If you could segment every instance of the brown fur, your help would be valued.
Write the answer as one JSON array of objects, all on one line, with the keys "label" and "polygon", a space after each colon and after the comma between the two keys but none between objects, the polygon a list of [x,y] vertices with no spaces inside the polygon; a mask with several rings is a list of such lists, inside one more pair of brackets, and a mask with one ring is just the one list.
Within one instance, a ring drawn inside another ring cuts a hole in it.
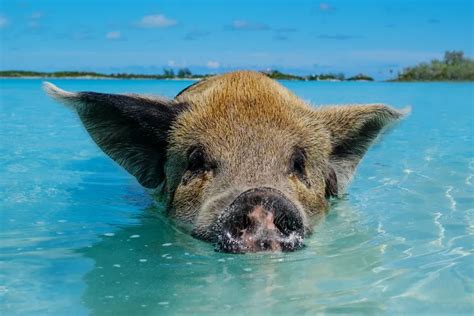
[{"label": "brown fur", "polygon": [[[239,71],[209,78],[184,90],[169,106],[186,104],[186,108],[177,115],[167,133],[166,161],[164,165],[164,177],[161,181],[161,191],[167,202],[170,215],[191,225],[194,231],[204,236],[210,234],[211,228],[219,216],[239,194],[251,188],[266,187],[277,189],[296,205],[302,216],[307,233],[311,231],[311,220],[327,211],[329,197],[339,194],[344,190],[360,160],[373,140],[386,125],[400,117],[401,113],[383,105],[365,105],[321,108],[317,109],[312,108],[277,82],[260,73],[248,71]],[[187,169],[189,152],[192,148],[201,148],[212,162],[214,167],[195,176]],[[304,181],[289,169],[293,153],[300,148],[305,156]],[[56,97],[61,93],[52,91]],[[152,103],[154,99],[145,99]]]},{"label": "brown fur", "polygon": [[[172,174],[178,170],[178,163],[184,165],[186,149],[193,146],[202,145],[210,155],[220,162],[221,175],[207,174],[185,186],[179,186],[181,174],[168,178],[167,191],[174,192],[173,201],[180,201],[171,206],[175,217],[194,223],[196,228],[206,230],[209,224],[213,223],[225,205],[233,200],[237,194],[250,187],[266,186],[275,187],[290,197],[304,212],[304,218],[308,218],[325,211],[327,207],[326,191],[327,179],[334,174],[330,165],[332,148],[341,141],[348,138],[348,134],[362,126],[365,119],[378,115],[377,111],[383,111],[387,107],[379,105],[336,108],[327,108],[315,111],[281,85],[260,73],[245,71],[241,71],[211,78],[194,85],[178,96],[177,101],[190,104],[190,110],[179,117],[170,134],[169,163],[167,173]],[[296,147],[305,148],[308,163],[307,170],[310,186],[305,186],[293,175],[286,170],[292,151]],[[341,190],[346,185],[341,184]],[[310,225],[305,226],[310,230]]]},{"label": "brown fur", "polygon": [[[193,86],[178,97],[178,101],[190,104],[190,109],[178,118],[170,134],[169,161],[173,162],[167,170],[170,174],[177,169],[176,161],[183,161],[184,166],[186,149],[193,146],[202,145],[210,155],[220,162],[221,175],[210,174],[203,178],[199,178],[184,187],[179,185],[180,174],[174,179],[168,179],[168,192],[175,191],[174,200],[193,200],[201,203],[187,203],[188,207],[174,208],[173,215],[181,219],[186,218],[198,226],[211,224],[219,214],[220,204],[207,203],[206,208],[196,213],[196,205],[206,205],[205,201],[213,200],[218,196],[231,202],[239,193],[248,188],[262,186],[276,187],[295,201],[311,215],[324,211],[327,204],[325,197],[324,171],[317,167],[325,165],[325,158],[331,149],[328,132],[305,116],[311,115],[311,110],[308,106],[282,86],[260,73],[243,71],[212,78]],[[307,188],[292,175],[287,172],[288,163],[293,150],[297,146],[307,148],[308,167],[311,189]]]}]

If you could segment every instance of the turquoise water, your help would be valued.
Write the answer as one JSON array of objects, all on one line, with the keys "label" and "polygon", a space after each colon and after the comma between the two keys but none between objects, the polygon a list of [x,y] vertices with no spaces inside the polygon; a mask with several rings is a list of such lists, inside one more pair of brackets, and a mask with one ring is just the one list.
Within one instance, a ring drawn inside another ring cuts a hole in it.
[{"label": "turquoise water", "polygon": [[[468,314],[474,312],[474,111],[473,84],[425,83],[347,83],[283,82],[301,97],[316,104],[359,102],[382,102],[398,107],[412,105],[413,113],[372,148],[362,162],[346,197],[334,204],[327,217],[319,224],[303,250],[291,253],[233,255],[213,252],[213,247],[178,231],[134,180],[96,148],[73,113],[44,96],[39,80],[6,80],[0,80],[0,310],[1,315],[86,315],[137,315],[189,313],[194,314],[244,314],[248,315],[281,314],[353,313],[362,314]],[[151,93],[172,96],[190,83],[184,81],[52,80],[61,87],[70,90]]]}]

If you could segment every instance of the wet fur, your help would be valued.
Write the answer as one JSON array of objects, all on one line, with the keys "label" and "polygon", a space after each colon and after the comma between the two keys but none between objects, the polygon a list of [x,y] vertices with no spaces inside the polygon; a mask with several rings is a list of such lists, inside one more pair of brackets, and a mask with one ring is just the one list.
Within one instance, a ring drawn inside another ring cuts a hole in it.
[{"label": "wet fur", "polygon": [[[112,95],[88,93],[69,93],[52,86],[46,86],[47,91],[59,100],[73,105],[88,131],[102,150],[123,166],[146,187],[159,189],[168,206],[169,215],[193,226],[194,234],[205,239],[212,233],[211,228],[220,214],[241,192],[254,187],[272,187],[279,190],[298,207],[304,221],[307,233],[311,231],[312,221],[328,209],[328,199],[343,193],[358,164],[372,142],[386,126],[400,118],[402,113],[384,105],[355,105],[314,109],[275,81],[260,73],[248,71],[239,71],[209,78],[192,85],[177,95],[175,100],[156,99],[133,95]],[[212,166],[210,170],[197,174],[191,174],[187,169],[189,152],[194,148],[201,148]],[[295,150],[303,150],[305,159],[304,181],[288,168]]]}]

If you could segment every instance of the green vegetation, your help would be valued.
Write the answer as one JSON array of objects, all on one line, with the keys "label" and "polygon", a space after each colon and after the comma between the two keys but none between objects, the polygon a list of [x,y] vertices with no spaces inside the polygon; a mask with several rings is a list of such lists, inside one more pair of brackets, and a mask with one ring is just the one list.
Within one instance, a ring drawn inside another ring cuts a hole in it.
[{"label": "green vegetation", "polygon": [[394,81],[474,81],[474,60],[469,58],[464,57],[463,51],[446,51],[442,61],[436,59],[431,61],[430,63],[422,63],[416,66],[407,68],[402,71]]},{"label": "green vegetation", "polygon": [[355,81],[361,80],[366,81],[373,81],[374,79],[366,75],[360,74],[356,76],[345,79],[345,75],[342,73],[333,74],[335,73],[320,74],[316,74],[304,76],[300,76],[288,74],[283,73],[277,70],[270,70],[262,72],[273,79],[282,80],[293,80],[316,81],[342,81],[346,80]]},{"label": "green vegetation", "polygon": [[183,69],[179,69],[177,76],[179,78],[192,78],[192,75],[191,71],[187,68],[181,68]]},{"label": "green vegetation", "polygon": [[288,74],[283,73],[277,70],[269,70],[267,71],[263,71],[261,72],[273,79],[280,80],[304,80],[304,78],[299,76]]},{"label": "green vegetation", "polygon": [[[407,68],[397,75],[399,76],[391,81],[474,81],[474,60],[469,58],[464,57],[463,51],[446,51],[443,60],[433,60],[429,63],[422,63],[416,66]],[[105,74],[94,72],[67,71],[49,72],[20,71],[14,70],[0,71],[0,77],[5,77],[22,78],[26,77],[41,78],[70,78],[125,79],[200,79],[213,75],[211,74],[194,74],[187,68],[181,68],[176,72],[170,68],[163,68],[163,74],[137,74],[121,73]],[[316,74],[301,76],[284,73],[277,70],[261,71],[270,78],[278,80],[326,81],[373,81],[373,78],[364,74],[358,74],[347,79],[343,73],[336,73]]]},{"label": "green vegetation", "polygon": [[358,74],[358,75],[351,77],[347,78],[347,81],[374,81],[374,79],[373,78],[363,74]]},{"label": "green vegetation", "polygon": [[163,74],[145,75],[147,74],[133,74],[123,73],[105,74],[93,72],[60,71],[56,72],[44,72],[22,71],[12,70],[0,71],[0,77],[24,78],[24,77],[47,78],[86,78],[109,79],[176,79],[174,78],[198,79],[206,77],[211,75],[206,75],[192,74],[190,70],[186,68],[178,70],[177,76],[172,69],[164,69]]},{"label": "green vegetation", "polygon": [[[0,77],[19,78],[31,77],[36,78],[85,78],[108,79],[200,79],[213,75],[209,74],[202,75],[200,74],[194,74],[187,68],[181,68],[175,73],[173,69],[169,68],[163,69],[163,74],[154,74],[150,75],[142,74],[116,73],[110,74],[106,74],[94,72],[65,71],[51,72],[18,71],[14,70],[0,71]],[[263,71],[263,73],[271,78],[278,80],[325,81],[342,81],[346,80],[353,81],[361,80],[368,81],[374,81],[371,77],[362,74],[346,79],[344,73],[332,74],[334,73],[322,74],[316,74],[304,76],[298,76],[296,75],[283,73],[277,70],[270,70],[268,71]]]},{"label": "green vegetation", "polygon": [[320,80],[339,81],[344,81],[345,79],[345,75],[342,73],[335,74],[333,73],[327,73],[329,74],[310,75],[304,78],[307,80]]}]

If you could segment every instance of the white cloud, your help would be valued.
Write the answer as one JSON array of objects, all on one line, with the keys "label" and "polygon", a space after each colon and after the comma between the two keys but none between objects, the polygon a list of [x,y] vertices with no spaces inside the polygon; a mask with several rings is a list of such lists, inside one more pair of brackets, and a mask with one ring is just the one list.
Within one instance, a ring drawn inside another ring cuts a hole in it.
[{"label": "white cloud", "polygon": [[269,26],[265,24],[261,23],[252,22],[243,20],[234,20],[230,26],[230,29],[237,30],[257,31],[264,30],[268,30]]},{"label": "white cloud", "polygon": [[44,16],[43,12],[35,12],[31,14],[30,18],[33,19],[39,19],[43,17]]},{"label": "white cloud", "polygon": [[326,11],[328,10],[332,7],[329,4],[325,3],[320,3],[319,8],[321,9],[319,10]]},{"label": "white cloud", "polygon": [[9,20],[5,17],[0,15],[0,28],[3,28],[9,25]]},{"label": "white cloud", "polygon": [[95,36],[94,32],[90,29],[81,29],[79,30],[74,32],[69,36],[74,40],[90,40],[95,38]]},{"label": "white cloud", "polygon": [[28,27],[33,28],[40,28],[41,26],[40,21],[44,16],[44,14],[45,13],[37,11],[39,12],[34,12],[30,15],[28,23],[27,22]]},{"label": "white cloud", "polygon": [[176,25],[177,21],[173,19],[168,18],[164,15],[162,14],[158,14],[156,15],[148,15],[143,17],[138,24],[140,27],[149,28],[164,28]]},{"label": "white cloud", "polygon": [[249,26],[249,22],[241,20],[234,20],[232,26],[235,28],[241,29],[243,28],[247,28]]},{"label": "white cloud", "polygon": [[208,36],[211,33],[207,31],[197,30],[192,30],[185,34],[186,35],[182,38],[185,40],[197,40],[204,37]]},{"label": "white cloud", "polygon": [[208,64],[206,64],[208,68],[212,68],[215,69],[220,67],[220,63],[216,61],[211,61],[211,60],[206,63]]},{"label": "white cloud", "polygon": [[174,60],[170,60],[167,62],[168,66],[173,67],[177,66],[176,65],[176,62]]},{"label": "white cloud", "polygon": [[318,9],[319,11],[324,12],[331,13],[336,11],[336,8],[335,8],[331,5],[327,3],[320,3]]},{"label": "white cloud", "polygon": [[111,40],[117,40],[122,38],[122,35],[120,31],[111,31],[107,33],[106,34],[106,39]]}]

